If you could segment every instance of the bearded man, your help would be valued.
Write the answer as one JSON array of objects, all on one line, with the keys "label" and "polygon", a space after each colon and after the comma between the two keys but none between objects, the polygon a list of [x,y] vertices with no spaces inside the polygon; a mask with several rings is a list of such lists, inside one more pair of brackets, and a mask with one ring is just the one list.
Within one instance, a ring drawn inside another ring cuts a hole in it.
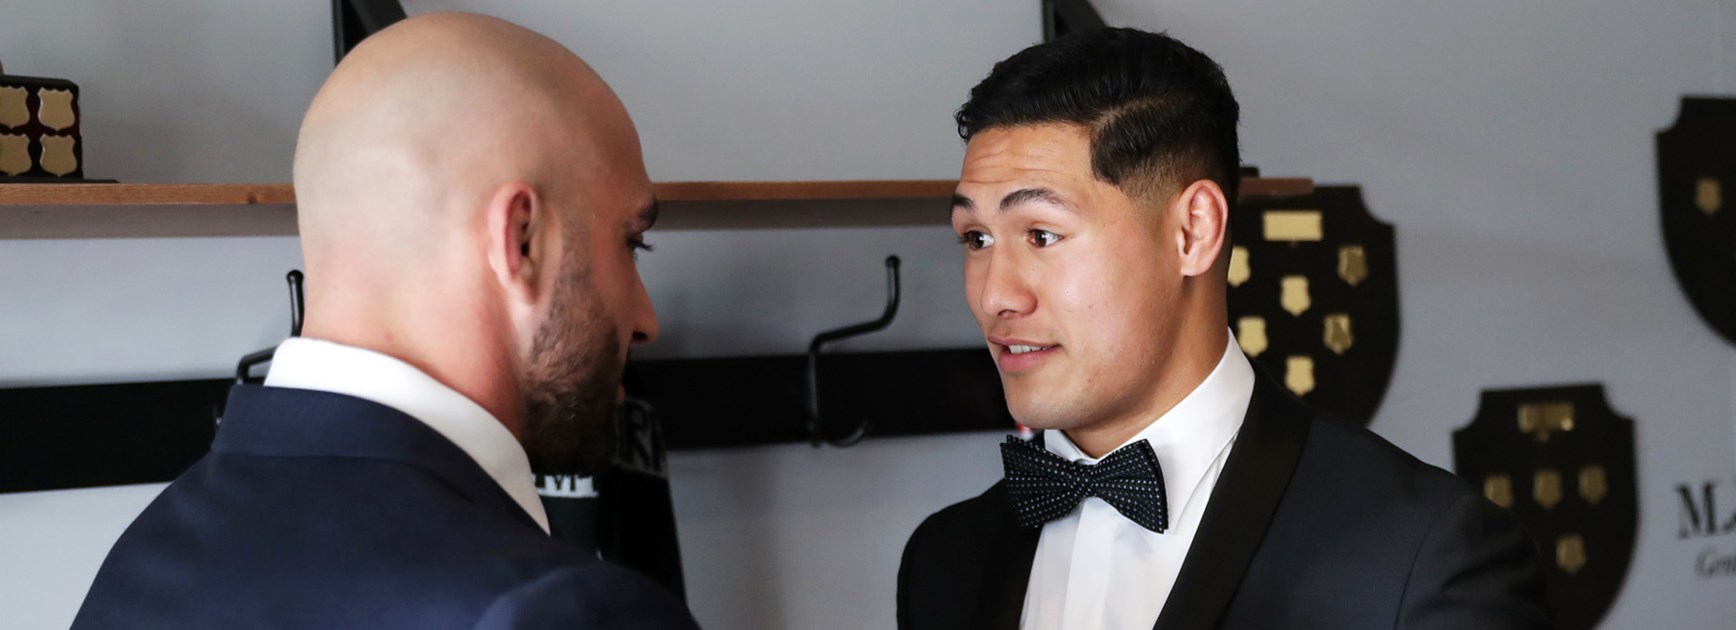
[{"label": "bearded man", "polygon": [[433,14],[403,21],[366,40],[344,59],[312,101],[298,138],[293,172],[309,298],[304,336],[282,343],[263,386],[236,386],[210,453],[165,490],[125,532],[104,563],[73,627],[300,628],[694,627],[683,605],[652,583],[549,537],[531,473],[590,474],[604,464],[613,448],[611,413],[628,347],[655,339],[658,324],[634,262],[657,212],[633,123],[611,89],[580,59],[550,39],[498,20],[463,14]]}]

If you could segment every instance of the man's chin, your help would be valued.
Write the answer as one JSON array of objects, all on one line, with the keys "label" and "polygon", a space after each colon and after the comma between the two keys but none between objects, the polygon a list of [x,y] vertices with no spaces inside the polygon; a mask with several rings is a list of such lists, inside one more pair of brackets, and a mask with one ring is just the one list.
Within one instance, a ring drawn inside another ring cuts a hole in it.
[{"label": "man's chin", "polygon": [[544,451],[534,452],[527,450],[533,472],[541,475],[593,477],[612,468],[615,462],[612,440],[605,439],[600,436],[594,436],[590,439],[595,442],[609,442],[609,444],[592,444],[552,453]]},{"label": "man's chin", "polygon": [[1009,412],[1020,425],[1036,430],[1057,430],[1071,428],[1075,423],[1069,422],[1066,415],[1049,405],[1042,405],[1035,401],[1044,399],[1039,396],[1015,396],[1010,392],[1006,399]]}]

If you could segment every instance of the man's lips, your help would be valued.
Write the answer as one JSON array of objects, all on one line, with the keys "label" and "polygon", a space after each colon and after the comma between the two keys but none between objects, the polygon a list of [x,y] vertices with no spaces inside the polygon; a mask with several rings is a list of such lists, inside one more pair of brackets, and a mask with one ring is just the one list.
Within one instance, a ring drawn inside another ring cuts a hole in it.
[{"label": "man's lips", "polygon": [[1054,342],[1039,341],[1032,338],[1015,337],[1007,336],[990,335],[985,338],[991,345],[998,346],[1000,350],[1008,350],[1014,347],[1023,347],[1037,349],[1043,349],[1060,345]]},{"label": "man's lips", "polygon": [[991,336],[987,338],[993,347],[997,365],[1003,373],[1015,373],[1034,368],[1055,354],[1061,345],[1051,342],[1045,342],[1021,338]]}]

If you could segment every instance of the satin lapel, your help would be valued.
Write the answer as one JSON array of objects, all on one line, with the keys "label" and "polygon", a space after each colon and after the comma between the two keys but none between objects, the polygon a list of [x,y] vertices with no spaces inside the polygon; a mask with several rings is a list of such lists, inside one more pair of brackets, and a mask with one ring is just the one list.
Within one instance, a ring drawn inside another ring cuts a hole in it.
[{"label": "satin lapel", "polygon": [[1173,588],[1155,626],[1155,630],[1195,630],[1215,627],[1230,603],[1259,546],[1285,492],[1307,438],[1314,413],[1292,397],[1256,364],[1256,385],[1244,423],[1211,495],[1210,501]]},{"label": "satin lapel", "polygon": [[1002,485],[998,483],[988,493],[998,509],[994,512],[994,521],[985,528],[985,535],[994,537],[990,556],[984,559],[983,582],[980,587],[976,613],[972,617],[983,622],[982,628],[991,629],[1016,630],[1019,626],[1027,588],[1041,529],[1018,526],[1011,504]]}]

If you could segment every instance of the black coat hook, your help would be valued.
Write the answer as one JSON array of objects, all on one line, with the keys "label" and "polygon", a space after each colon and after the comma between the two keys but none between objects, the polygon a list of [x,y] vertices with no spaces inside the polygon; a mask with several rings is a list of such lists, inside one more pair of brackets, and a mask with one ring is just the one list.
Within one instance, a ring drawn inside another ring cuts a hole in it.
[{"label": "black coat hook", "polygon": [[[300,337],[305,314],[305,300],[302,287],[304,276],[300,270],[291,270],[285,275],[289,287],[291,331],[290,337]],[[235,384],[239,385],[263,381],[263,379],[253,379],[250,374],[252,368],[270,361],[276,350],[275,346],[244,355],[239,361],[236,369]],[[221,425],[226,408],[226,400],[213,407],[214,424]]]},{"label": "black coat hook", "polygon": [[806,368],[807,402],[809,419],[808,432],[811,444],[817,447],[824,443],[845,447],[855,444],[864,437],[868,429],[867,419],[863,419],[847,436],[836,440],[826,439],[820,408],[818,357],[823,346],[828,343],[885,329],[894,321],[899,305],[901,293],[899,269],[901,260],[896,256],[889,256],[885,259],[888,293],[886,307],[880,318],[823,332],[814,337],[809,346]]},{"label": "black coat hook", "polygon": [[[290,307],[291,337],[300,337],[305,315],[305,299],[303,291],[304,274],[298,270],[290,270],[286,276],[289,289]],[[247,354],[238,361],[236,372],[236,384],[244,384],[253,381],[250,372],[253,367],[270,361],[276,348],[272,347]]]},{"label": "black coat hook", "polygon": [[291,337],[300,337],[305,315],[305,299],[303,291],[304,274],[298,270],[292,270],[286,274],[286,280],[289,286],[290,293]]}]

